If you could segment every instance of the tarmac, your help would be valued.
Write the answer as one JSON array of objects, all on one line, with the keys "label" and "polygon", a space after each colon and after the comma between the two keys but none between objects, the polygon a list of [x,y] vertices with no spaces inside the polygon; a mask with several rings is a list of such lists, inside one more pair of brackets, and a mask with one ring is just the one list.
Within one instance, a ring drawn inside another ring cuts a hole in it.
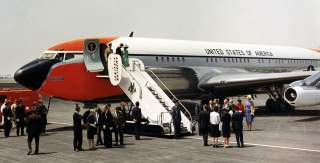
[{"label": "tarmac", "polygon": [[[12,137],[4,138],[3,132],[0,132],[0,163],[5,162],[28,162],[36,163],[41,162],[52,163],[86,162],[89,163],[111,162],[130,163],[137,162],[141,163],[146,162],[179,162],[183,163],[190,162],[249,162],[267,163],[272,162],[279,162],[283,163],[292,162],[311,162],[318,163],[320,159],[320,106],[311,107],[297,108],[295,112],[289,113],[268,113],[263,108],[259,108],[256,113],[253,131],[244,131],[245,148],[236,148],[234,133],[231,136],[231,148],[213,148],[209,146],[204,147],[202,141],[202,137],[196,134],[179,139],[173,139],[142,136],[142,140],[135,141],[133,135],[125,134],[125,146],[106,149],[100,146],[94,151],[87,150],[79,152],[73,151],[72,115],[74,111],[74,103],[56,100],[54,100],[51,105],[48,117],[47,135],[40,138],[40,155],[27,155],[27,136],[15,137],[15,129],[11,133]],[[88,150],[88,142],[86,138],[86,131],[83,131],[84,136],[83,143],[83,148]],[[219,141],[223,141],[222,137]]]}]

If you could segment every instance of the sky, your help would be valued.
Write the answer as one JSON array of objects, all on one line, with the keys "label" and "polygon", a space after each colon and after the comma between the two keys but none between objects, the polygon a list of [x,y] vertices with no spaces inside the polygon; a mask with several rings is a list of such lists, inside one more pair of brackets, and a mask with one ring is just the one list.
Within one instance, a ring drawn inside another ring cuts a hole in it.
[{"label": "sky", "polygon": [[320,47],[320,0],[314,0],[196,0],[89,0],[0,0],[0,18],[1,22],[0,29],[0,74],[13,74],[20,67],[39,56],[49,47],[65,41],[81,38],[115,36],[128,36],[132,30],[135,36],[195,40],[205,41],[284,45],[312,48]]}]

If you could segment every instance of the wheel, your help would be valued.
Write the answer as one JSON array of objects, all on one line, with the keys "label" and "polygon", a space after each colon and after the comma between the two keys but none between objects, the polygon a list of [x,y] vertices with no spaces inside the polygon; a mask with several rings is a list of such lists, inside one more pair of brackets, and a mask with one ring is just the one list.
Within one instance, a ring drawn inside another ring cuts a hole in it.
[{"label": "wheel", "polygon": [[271,112],[276,111],[277,107],[276,106],[276,101],[274,99],[270,98],[266,101],[266,102],[265,106],[268,111],[273,111]]}]

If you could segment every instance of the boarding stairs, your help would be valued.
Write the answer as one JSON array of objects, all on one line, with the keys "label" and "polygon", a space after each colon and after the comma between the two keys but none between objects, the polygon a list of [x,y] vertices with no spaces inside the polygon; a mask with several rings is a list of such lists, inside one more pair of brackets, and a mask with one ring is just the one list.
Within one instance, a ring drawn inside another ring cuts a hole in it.
[{"label": "boarding stairs", "polygon": [[[146,70],[144,64],[141,60],[134,58],[129,58],[129,67],[123,67],[121,57],[115,54],[110,54],[107,63],[108,74],[104,74],[102,73],[106,67],[103,63],[104,51],[100,51],[101,42],[97,39],[86,39],[84,42],[84,60],[86,68],[89,72],[99,72],[98,78],[107,78],[112,85],[120,87],[130,100],[134,103],[138,101],[140,104],[142,115],[148,120],[150,125],[156,125],[162,127],[163,131],[163,135],[174,135],[174,128],[172,122],[171,109],[174,105],[173,102],[159,86],[149,75],[146,71],[153,75],[156,80],[160,83],[173,98],[177,99],[174,95],[156,75],[150,70]],[[192,117],[189,111],[180,103],[181,107],[181,117],[182,121],[181,126],[181,134],[188,133],[192,133]]]},{"label": "boarding stairs", "polygon": [[[121,75],[121,80],[119,86],[127,96],[133,103],[139,101],[142,114],[152,125],[160,125],[163,129],[164,135],[174,135],[174,128],[172,122],[171,109],[174,105],[174,103],[159,86],[146,71],[148,71],[166,88],[173,98],[176,98],[172,93],[156,75],[150,70],[146,70],[144,65],[142,61],[138,59],[133,58],[129,58],[129,67],[123,67]],[[192,118],[190,112],[181,104],[181,117],[182,121],[181,126],[181,134],[192,133]]]}]

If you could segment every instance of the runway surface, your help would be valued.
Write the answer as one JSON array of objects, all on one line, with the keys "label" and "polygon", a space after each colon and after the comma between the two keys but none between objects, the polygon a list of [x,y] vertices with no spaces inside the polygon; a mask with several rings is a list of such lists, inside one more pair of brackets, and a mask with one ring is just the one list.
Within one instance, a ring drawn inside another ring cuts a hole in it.
[{"label": "runway surface", "polygon": [[[293,113],[268,113],[262,109],[258,109],[254,123],[254,131],[244,131],[245,148],[237,148],[234,143],[235,139],[233,133],[231,136],[232,148],[215,148],[202,146],[202,138],[196,134],[179,140],[162,138],[149,137],[143,136],[143,140],[136,141],[132,135],[125,135],[125,146],[121,148],[117,147],[110,149],[105,149],[101,146],[95,151],[74,152],[72,147],[73,133],[70,124],[72,124],[73,102],[53,101],[49,114],[48,119],[50,123],[47,128],[48,135],[40,137],[40,155],[27,156],[27,148],[26,137],[15,137],[15,130],[11,132],[12,137],[6,138],[3,137],[3,132],[0,132],[0,162],[44,162],[48,163],[53,162],[57,163],[80,162],[120,162],[124,163],[128,162],[179,162],[183,163],[188,162],[242,162],[246,163],[251,162],[279,162],[283,163],[290,162],[319,162],[320,158],[320,143],[319,139],[320,133],[320,106],[315,107],[299,108]],[[83,131],[84,137],[83,147],[87,150],[88,146],[86,138],[86,131]]]}]

